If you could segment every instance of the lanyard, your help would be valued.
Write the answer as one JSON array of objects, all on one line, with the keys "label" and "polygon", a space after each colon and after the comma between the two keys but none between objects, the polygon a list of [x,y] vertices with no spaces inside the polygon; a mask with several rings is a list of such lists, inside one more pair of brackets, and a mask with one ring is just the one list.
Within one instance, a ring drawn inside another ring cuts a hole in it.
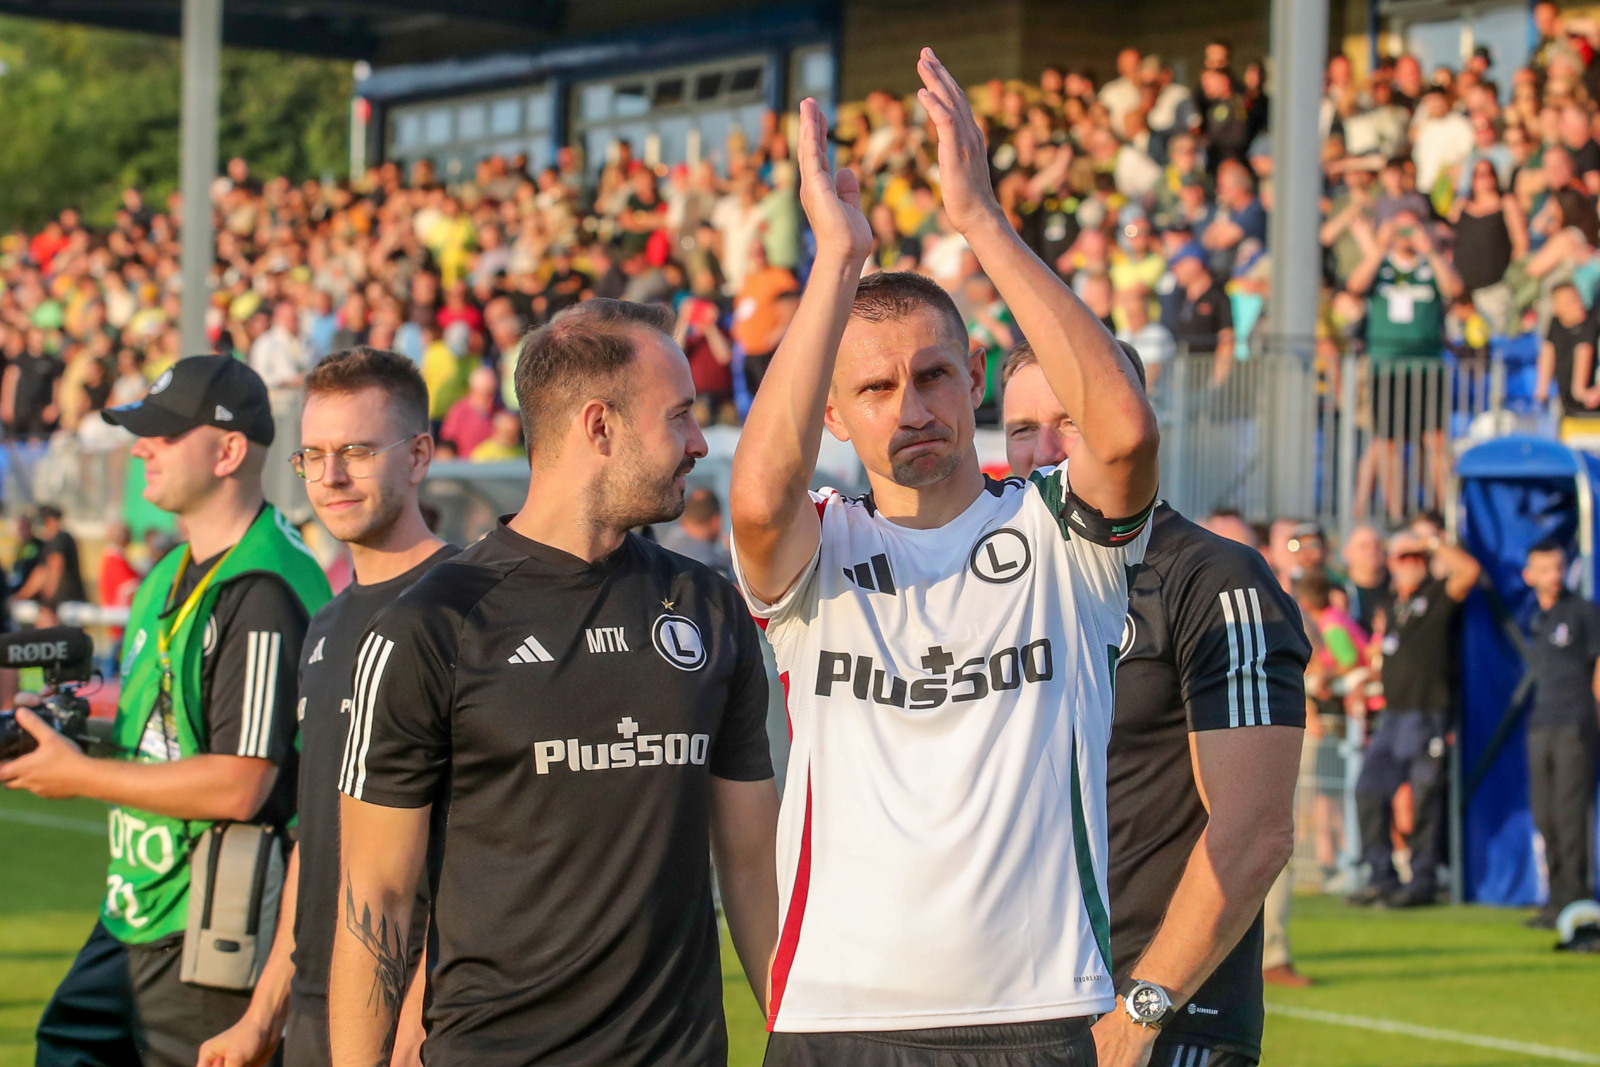
[{"label": "lanyard", "polygon": [[[182,604],[168,626],[157,622],[157,643],[160,672],[160,696],[157,702],[169,759],[178,759],[178,750],[175,721],[171,716],[171,696],[173,680],[169,651],[173,637],[198,607],[213,577],[237,546],[236,543],[201,579]],[[183,556],[173,583],[174,592],[180,585],[192,559],[189,546],[184,545]],[[169,592],[168,603],[170,608],[171,596]]]}]

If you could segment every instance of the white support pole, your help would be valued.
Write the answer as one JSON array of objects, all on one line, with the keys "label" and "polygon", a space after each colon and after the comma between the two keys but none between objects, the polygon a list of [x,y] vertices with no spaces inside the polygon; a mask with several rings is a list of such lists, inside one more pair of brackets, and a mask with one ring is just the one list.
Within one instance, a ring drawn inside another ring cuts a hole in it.
[{"label": "white support pole", "polygon": [[350,180],[357,183],[364,177],[367,167],[368,127],[371,115],[371,102],[361,95],[363,81],[371,76],[372,68],[366,60],[358,60],[352,66],[353,95],[351,105],[350,154]]},{"label": "white support pole", "polygon": [[212,219],[211,186],[217,172],[222,0],[184,0],[182,22],[182,80],[180,165],[182,200],[180,264],[183,290],[180,324],[181,354],[187,356],[209,352],[205,334],[205,316],[209,295],[209,272],[216,255]]},{"label": "white support pole", "polygon": [[[1269,224],[1271,267],[1268,350],[1281,358],[1298,357],[1309,368],[1315,345],[1314,337],[1320,285],[1320,245],[1321,145],[1319,123],[1329,19],[1328,0],[1272,0],[1270,25],[1274,83],[1270,119],[1272,144],[1274,205]],[[1313,498],[1311,467],[1298,462],[1314,453],[1314,442],[1308,440],[1305,447],[1285,447],[1275,478],[1278,502],[1291,513],[1310,514]],[[1277,398],[1283,426],[1315,434],[1310,390],[1299,388],[1311,375],[1284,374],[1285,392]]]}]

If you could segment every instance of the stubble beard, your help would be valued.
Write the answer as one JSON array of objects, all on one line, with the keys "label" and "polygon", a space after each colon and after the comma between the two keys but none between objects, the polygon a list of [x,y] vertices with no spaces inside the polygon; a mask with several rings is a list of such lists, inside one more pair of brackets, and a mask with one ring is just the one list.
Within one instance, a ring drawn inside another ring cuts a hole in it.
[{"label": "stubble beard", "polygon": [[686,488],[677,487],[676,481],[681,469],[675,469],[664,482],[649,468],[641,454],[631,451],[622,457],[624,461],[614,473],[609,472],[598,481],[593,489],[596,499],[594,513],[604,525],[613,529],[629,530],[645,526],[674,521],[681,516],[685,506]]},{"label": "stubble beard", "polygon": [[343,543],[367,547],[383,541],[400,517],[405,507],[405,495],[380,492],[366,498],[366,510],[364,516],[356,515],[347,516],[347,520],[355,520],[358,524],[351,528],[334,528],[345,524],[337,522],[331,526],[324,520],[335,539]]},{"label": "stubble beard", "polygon": [[961,453],[952,450],[942,455],[934,457],[922,457],[901,462],[891,462],[891,472],[894,483],[906,488],[919,489],[936,484],[952,476],[959,466],[962,458]]}]

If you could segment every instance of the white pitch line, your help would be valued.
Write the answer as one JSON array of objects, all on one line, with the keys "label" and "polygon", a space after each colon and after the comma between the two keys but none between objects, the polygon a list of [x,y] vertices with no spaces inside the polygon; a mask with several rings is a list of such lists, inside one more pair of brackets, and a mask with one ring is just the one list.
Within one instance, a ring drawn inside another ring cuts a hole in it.
[{"label": "white pitch line", "polygon": [[6,810],[0,808],[0,822],[9,822],[46,828],[92,834],[99,836],[107,833],[106,823],[35,812]]},{"label": "white pitch line", "polygon": [[1558,1047],[1516,1041],[1394,1021],[1278,1004],[1270,1003],[1264,1005],[1267,1013],[1311,1021],[1477,1047],[1527,1056],[1586,1065],[1600,1065],[1600,1056]]}]

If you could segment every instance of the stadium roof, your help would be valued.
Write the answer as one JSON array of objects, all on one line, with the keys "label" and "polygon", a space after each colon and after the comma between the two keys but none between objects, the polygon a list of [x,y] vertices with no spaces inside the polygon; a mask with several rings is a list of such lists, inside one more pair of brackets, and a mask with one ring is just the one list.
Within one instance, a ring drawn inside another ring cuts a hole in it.
[{"label": "stadium roof", "polygon": [[[532,44],[560,33],[568,0],[223,0],[225,44],[378,62],[416,62],[487,48]],[[119,29],[178,36],[181,30],[182,0],[0,0],[0,13]]]}]

